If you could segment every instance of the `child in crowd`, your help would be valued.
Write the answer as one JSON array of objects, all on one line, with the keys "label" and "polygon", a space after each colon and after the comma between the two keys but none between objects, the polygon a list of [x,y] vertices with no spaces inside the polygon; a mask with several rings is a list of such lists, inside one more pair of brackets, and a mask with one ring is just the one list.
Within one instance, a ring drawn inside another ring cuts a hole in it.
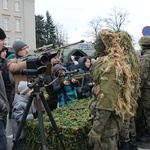
[{"label": "child in crowd", "polygon": [[57,93],[58,101],[58,105],[59,107],[65,105],[65,104],[69,104],[73,102],[77,102],[78,100],[76,88],[77,87],[79,82],[75,79],[73,78],[69,79],[69,77],[67,73],[66,74],[67,70],[64,67],[59,64],[58,64],[54,66],[53,71],[54,78],[58,78],[53,84],[53,88],[56,93]]},{"label": "child in crowd", "polygon": [[[20,124],[22,120],[23,115],[26,108],[27,102],[28,104],[29,97],[30,95],[33,90],[28,88],[27,85],[28,84],[27,81],[20,81],[18,87],[18,89],[19,93],[16,93],[15,96],[14,100],[12,104],[13,107],[12,112],[12,125],[13,137],[15,140],[17,132]],[[24,150],[25,148],[25,134],[23,129],[22,132],[20,136],[18,141],[16,142],[15,146],[15,150]],[[34,110],[33,101],[32,104],[29,110],[28,114],[26,118],[26,122],[28,120],[31,120],[37,117],[37,112]]]}]

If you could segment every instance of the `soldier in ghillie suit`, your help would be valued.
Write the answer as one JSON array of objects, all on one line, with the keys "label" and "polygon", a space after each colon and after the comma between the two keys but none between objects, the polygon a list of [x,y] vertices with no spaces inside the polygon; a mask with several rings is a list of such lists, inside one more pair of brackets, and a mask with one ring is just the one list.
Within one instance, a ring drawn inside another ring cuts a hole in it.
[{"label": "soldier in ghillie suit", "polygon": [[145,142],[150,141],[150,36],[144,36],[140,38],[139,43],[141,47],[141,53],[140,70],[141,84],[140,89],[141,87],[141,98],[139,102],[142,110],[141,112],[143,111],[143,114],[141,113],[141,118],[145,118],[145,131],[143,132],[144,134],[139,136],[138,140],[141,141]]},{"label": "soldier in ghillie suit", "polygon": [[93,92],[93,97],[88,104],[89,112],[93,116],[92,121],[92,128],[88,135],[91,146],[94,150],[107,150],[111,149],[116,150],[118,149],[118,141],[119,133],[123,124],[124,120],[128,119],[133,116],[131,109],[131,70],[128,66],[124,57],[123,50],[120,46],[120,42],[118,34],[110,30],[105,29],[100,32],[96,40],[95,48],[99,56],[98,60],[95,64],[93,70],[92,75],[95,85],[92,90]]},{"label": "soldier in ghillie suit", "polygon": [[137,106],[137,101],[140,95],[140,85],[139,68],[139,59],[137,54],[132,45],[132,39],[130,35],[126,32],[124,31],[120,31],[122,32],[118,32],[118,33],[120,40],[120,45],[123,50],[123,55],[124,53],[125,60],[128,66],[131,70],[131,87],[132,85],[131,92],[131,100],[130,98],[131,106],[131,112],[135,115],[129,119],[125,120],[121,129],[119,136],[118,149],[121,150],[138,150],[136,139],[136,135],[135,118],[136,112],[138,105]]}]

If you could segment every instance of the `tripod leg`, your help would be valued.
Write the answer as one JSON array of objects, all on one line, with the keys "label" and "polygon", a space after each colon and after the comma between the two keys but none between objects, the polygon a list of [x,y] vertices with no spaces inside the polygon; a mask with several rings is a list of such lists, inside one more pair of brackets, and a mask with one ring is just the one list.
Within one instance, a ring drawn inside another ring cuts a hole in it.
[{"label": "tripod leg", "polygon": [[63,149],[63,150],[67,150],[66,149],[63,142],[62,137],[62,135],[59,131],[55,121],[53,117],[50,109],[47,103],[43,94],[42,92],[40,95],[40,96],[44,106],[48,115],[53,127],[55,131],[55,132],[57,135],[60,141],[61,145]]},{"label": "tripod leg", "polygon": [[43,145],[43,150],[47,150],[46,145],[46,139],[44,129],[43,117],[41,104],[40,101],[40,94],[38,93],[36,93],[36,101],[38,114],[39,124],[40,133],[41,137],[42,147]]},{"label": "tripod leg", "polygon": [[21,122],[17,131],[15,139],[13,141],[14,144],[13,145],[12,150],[14,150],[16,145],[16,143],[18,140],[20,136],[23,129],[24,125],[26,121],[26,118],[28,114],[30,108],[33,98],[32,94],[29,98],[28,102],[25,109]]}]

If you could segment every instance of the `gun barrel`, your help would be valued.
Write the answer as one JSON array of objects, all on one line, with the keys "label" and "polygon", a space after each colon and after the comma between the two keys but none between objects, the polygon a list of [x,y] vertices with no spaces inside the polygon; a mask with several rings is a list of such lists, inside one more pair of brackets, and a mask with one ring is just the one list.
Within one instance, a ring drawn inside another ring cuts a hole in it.
[{"label": "gun barrel", "polygon": [[77,44],[85,42],[83,41],[85,40],[81,40],[79,41],[71,44],[67,44],[69,45],[59,47],[58,50],[66,48]]},{"label": "gun barrel", "polygon": [[34,52],[37,53],[45,51],[52,49],[53,45],[54,44],[48,44],[50,45],[45,45],[36,49]]},{"label": "gun barrel", "polygon": [[89,73],[85,73],[81,74],[78,74],[70,76],[69,77],[68,79],[71,80],[73,78],[77,80],[83,79],[85,76],[91,74]]}]

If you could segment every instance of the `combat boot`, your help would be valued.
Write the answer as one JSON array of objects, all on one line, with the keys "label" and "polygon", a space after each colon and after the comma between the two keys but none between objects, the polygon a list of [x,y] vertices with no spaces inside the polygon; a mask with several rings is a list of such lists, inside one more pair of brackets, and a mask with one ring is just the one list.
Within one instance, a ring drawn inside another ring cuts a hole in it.
[{"label": "combat boot", "polygon": [[144,133],[145,134],[142,134],[139,138],[138,136],[138,141],[141,142],[150,142],[150,129],[146,129]]},{"label": "combat boot", "polygon": [[136,136],[130,136],[129,146],[129,150],[138,150],[137,141],[136,140]]},{"label": "combat boot", "polygon": [[129,142],[119,142],[118,146],[118,150],[130,150],[129,147]]}]

